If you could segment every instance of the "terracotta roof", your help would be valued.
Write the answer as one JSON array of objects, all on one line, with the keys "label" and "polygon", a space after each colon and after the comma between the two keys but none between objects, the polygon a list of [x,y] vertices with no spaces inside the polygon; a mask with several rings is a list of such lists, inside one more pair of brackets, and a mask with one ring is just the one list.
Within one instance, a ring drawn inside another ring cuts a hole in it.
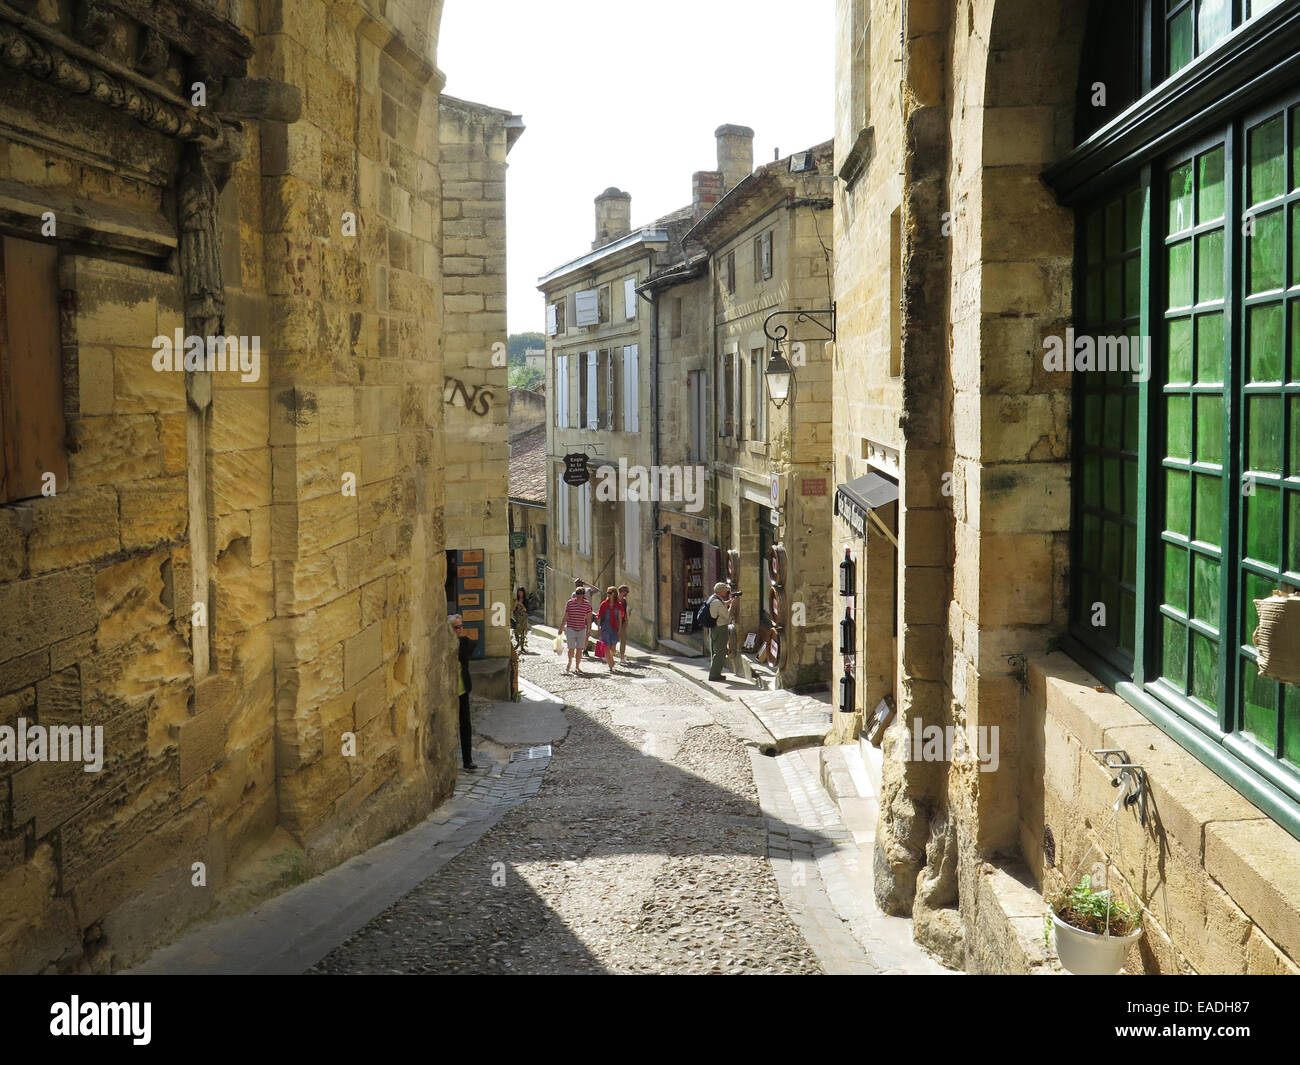
[{"label": "terracotta roof", "polygon": [[509,499],[544,505],[547,497],[546,427],[544,423],[510,440]]}]

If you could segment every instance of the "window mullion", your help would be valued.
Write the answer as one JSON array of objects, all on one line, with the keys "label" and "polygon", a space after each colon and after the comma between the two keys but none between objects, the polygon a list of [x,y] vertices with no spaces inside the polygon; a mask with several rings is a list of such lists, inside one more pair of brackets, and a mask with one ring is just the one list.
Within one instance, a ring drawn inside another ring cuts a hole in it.
[{"label": "window mullion", "polygon": [[1149,338],[1144,379],[1138,383],[1139,425],[1137,479],[1137,535],[1135,627],[1133,678],[1137,685],[1145,684],[1149,672],[1150,650],[1155,644],[1147,636],[1147,619],[1152,604],[1158,601],[1153,592],[1162,554],[1152,541],[1159,538],[1159,530],[1152,519],[1160,512],[1151,506],[1151,485],[1160,483],[1158,474],[1153,474],[1152,463],[1157,462],[1164,449],[1152,447],[1152,427],[1161,423],[1158,417],[1153,419],[1154,403],[1163,390],[1151,387],[1156,378],[1153,367],[1162,361],[1163,354],[1155,326],[1155,310],[1152,302],[1154,247],[1164,245],[1156,229],[1158,224],[1153,195],[1153,167],[1145,165],[1139,179],[1144,192],[1144,221],[1141,253],[1140,282],[1141,288],[1139,338]]},{"label": "window mullion", "polygon": [[1240,660],[1240,571],[1244,508],[1242,486],[1244,464],[1242,433],[1245,403],[1243,389],[1243,346],[1238,325],[1244,290],[1241,222],[1244,204],[1238,163],[1241,157],[1239,139],[1240,123],[1231,123],[1224,135],[1225,275],[1227,282],[1224,303],[1224,332],[1228,339],[1230,355],[1225,376],[1224,431],[1227,444],[1224,479],[1226,525],[1220,579],[1220,646],[1224,664],[1221,676],[1218,709],[1219,729],[1229,734],[1235,726]]}]

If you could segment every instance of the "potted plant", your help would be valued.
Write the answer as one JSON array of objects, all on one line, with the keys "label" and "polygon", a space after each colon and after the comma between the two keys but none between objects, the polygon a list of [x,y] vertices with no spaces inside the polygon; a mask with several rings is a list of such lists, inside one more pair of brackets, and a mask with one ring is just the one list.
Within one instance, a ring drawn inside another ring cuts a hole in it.
[{"label": "potted plant", "polygon": [[1139,914],[1114,898],[1109,890],[1092,891],[1090,876],[1084,876],[1080,882],[1052,907],[1051,920],[1058,957],[1066,970],[1078,975],[1114,975],[1121,971],[1128,948],[1142,935]]}]

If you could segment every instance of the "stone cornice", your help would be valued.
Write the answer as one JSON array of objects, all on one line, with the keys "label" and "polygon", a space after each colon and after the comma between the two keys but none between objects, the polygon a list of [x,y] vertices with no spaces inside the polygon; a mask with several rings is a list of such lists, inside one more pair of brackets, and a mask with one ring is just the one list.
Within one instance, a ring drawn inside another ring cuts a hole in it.
[{"label": "stone cornice", "polygon": [[213,114],[190,106],[160,86],[146,86],[144,79],[116,67],[110,61],[72,42],[57,45],[45,39],[50,34],[41,27],[27,24],[30,20],[0,8],[0,64],[66,91],[121,112],[147,128],[176,139],[197,142],[207,148],[221,147],[228,139],[227,128]]}]

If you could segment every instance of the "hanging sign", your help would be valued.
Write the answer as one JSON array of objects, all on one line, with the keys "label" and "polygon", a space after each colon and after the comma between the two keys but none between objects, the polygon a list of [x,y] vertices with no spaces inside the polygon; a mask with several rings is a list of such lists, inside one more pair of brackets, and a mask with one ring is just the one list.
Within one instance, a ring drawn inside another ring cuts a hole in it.
[{"label": "hanging sign", "polygon": [[589,482],[590,476],[587,463],[589,459],[585,453],[574,453],[565,455],[565,471],[563,475],[564,482],[572,486],[580,486]]},{"label": "hanging sign", "polygon": [[526,545],[526,533],[523,531],[512,531],[510,534],[510,549],[515,550],[525,549]]}]

